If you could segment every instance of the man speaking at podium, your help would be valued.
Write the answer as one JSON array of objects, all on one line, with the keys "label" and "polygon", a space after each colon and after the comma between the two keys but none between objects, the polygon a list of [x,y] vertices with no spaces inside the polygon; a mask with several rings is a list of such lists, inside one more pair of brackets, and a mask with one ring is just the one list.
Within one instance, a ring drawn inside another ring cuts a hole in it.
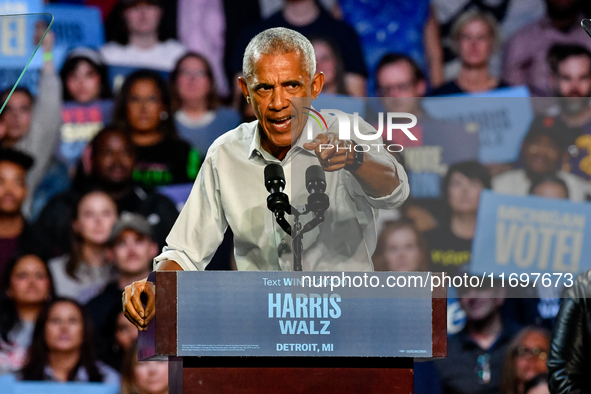
[{"label": "man speaking at podium", "polygon": [[[304,271],[373,271],[371,257],[376,245],[375,220],[379,209],[392,209],[402,204],[409,195],[409,185],[404,169],[385,148],[358,152],[351,148],[356,141],[339,140],[336,118],[327,117],[328,130],[316,133],[314,139],[304,141],[305,117],[291,115],[296,101],[303,102],[319,95],[325,82],[323,73],[316,73],[315,55],[311,43],[301,34],[287,28],[272,28],[262,32],[251,40],[245,51],[243,62],[243,76],[238,80],[241,90],[256,114],[257,121],[243,124],[219,137],[210,148],[186,204],[167,238],[167,245],[155,261],[155,270],[203,270],[214,254],[229,224],[234,234],[236,266],[240,270],[292,270],[278,252],[281,232],[266,204],[267,192],[264,186],[264,168],[272,162],[281,165],[288,176],[297,169],[320,164],[326,173],[326,192],[330,197],[330,207],[327,213],[328,223],[322,223],[340,234],[325,242],[338,243],[346,252],[340,256],[316,234],[311,249],[302,265]],[[144,280],[129,285],[123,294],[123,307],[126,317],[141,330],[145,330],[154,313],[154,285]],[[289,195],[292,205],[299,199],[287,178],[285,193]],[[374,135],[377,131],[360,119],[358,128]],[[142,292],[149,298],[145,310],[140,301]]]}]

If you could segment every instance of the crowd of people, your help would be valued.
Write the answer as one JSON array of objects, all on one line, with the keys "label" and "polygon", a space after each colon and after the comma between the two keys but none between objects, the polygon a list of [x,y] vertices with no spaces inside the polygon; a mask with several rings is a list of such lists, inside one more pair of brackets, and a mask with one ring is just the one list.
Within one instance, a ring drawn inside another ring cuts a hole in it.
[{"label": "crowd of people", "polygon": [[[123,393],[164,393],[168,390],[166,362],[138,362],[136,352],[137,330],[121,312],[121,294],[126,286],[147,276],[183,204],[176,188],[194,182],[210,145],[225,132],[257,118],[238,87],[244,49],[253,36],[270,27],[287,27],[302,33],[313,43],[318,71],[325,74],[323,97],[379,97],[381,108],[395,112],[415,113],[426,145],[457,138],[458,151],[440,174],[440,188],[430,196],[415,192],[397,212],[384,212],[373,261],[376,271],[445,271],[451,275],[469,272],[481,191],[489,189],[499,193],[585,202],[591,200],[591,40],[578,23],[591,8],[580,0],[500,0],[492,5],[479,0],[422,0],[385,2],[353,0],[124,0],[104,2],[82,0],[78,3],[101,8],[108,43],[100,48],[70,47],[62,64],[55,64],[53,32],[48,33],[41,46],[43,61],[35,90],[22,86],[0,93],[0,103],[8,102],[0,116],[0,374],[13,374],[23,380],[98,382],[120,385]],[[537,298],[518,300],[509,298],[501,288],[462,290],[457,295],[466,320],[460,330],[448,338],[448,358],[416,365],[416,377],[430,383],[426,392],[528,394],[549,392],[546,362],[555,313],[541,314]],[[420,98],[485,92],[524,85],[533,97],[553,97],[553,105],[539,109],[522,142],[518,159],[511,163],[482,163],[477,159],[478,135],[467,131],[465,124],[432,119],[423,109]],[[235,270],[230,231],[207,269]],[[395,156],[413,177],[413,150],[421,147],[411,143]],[[110,79],[108,72],[115,67],[126,68],[123,78]]]}]

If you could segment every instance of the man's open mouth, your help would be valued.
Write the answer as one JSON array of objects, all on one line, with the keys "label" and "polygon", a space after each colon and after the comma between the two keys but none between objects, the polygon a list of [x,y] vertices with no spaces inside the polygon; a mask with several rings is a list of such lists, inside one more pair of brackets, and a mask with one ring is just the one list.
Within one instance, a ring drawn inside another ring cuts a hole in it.
[{"label": "man's open mouth", "polygon": [[271,119],[269,119],[269,122],[273,124],[277,129],[286,129],[290,125],[292,117],[293,116],[289,115],[281,118]]}]

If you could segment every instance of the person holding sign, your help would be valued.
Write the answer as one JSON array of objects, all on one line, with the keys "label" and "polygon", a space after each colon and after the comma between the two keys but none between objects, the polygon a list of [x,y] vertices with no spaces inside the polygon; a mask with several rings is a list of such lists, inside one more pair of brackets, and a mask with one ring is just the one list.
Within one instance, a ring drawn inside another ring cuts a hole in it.
[{"label": "person holding sign", "polygon": [[79,159],[88,143],[105,125],[110,123],[113,109],[112,97],[107,75],[107,70],[101,55],[96,51],[89,48],[80,47],[70,51],[61,71],[64,103],[61,110],[63,123],[60,129],[59,139],[55,155],[61,162],[67,166],[70,175],[74,174]]},{"label": "person holding sign", "polygon": [[[43,65],[41,69],[37,95],[35,98],[28,89],[17,87],[8,101],[4,110],[0,116],[0,120],[6,128],[4,135],[0,140],[0,147],[5,148],[14,148],[30,155],[35,159],[34,165],[27,174],[26,184],[28,191],[28,195],[23,207],[24,216],[30,216],[33,193],[39,185],[48,169],[53,155],[53,148],[56,144],[61,120],[60,111],[62,99],[62,93],[60,80],[56,72],[53,60],[53,51],[55,36],[52,32],[48,32],[42,43],[43,55]],[[8,98],[11,88],[0,94],[0,102],[4,103]]]},{"label": "person holding sign", "polygon": [[[323,165],[328,194],[332,195],[330,214],[340,220],[328,224],[346,235],[349,256],[321,237],[303,255],[303,270],[341,270],[372,271],[371,255],[375,247],[375,227],[376,209],[393,209],[401,205],[409,195],[408,179],[402,166],[384,149],[374,149],[356,155],[348,151],[337,133],[337,118],[330,116],[328,131],[318,133],[312,141],[306,143],[305,116],[292,116],[292,106],[299,102],[309,106],[310,101],[321,93],[325,75],[316,72],[315,54],[311,43],[301,34],[287,28],[271,28],[260,33],[252,39],[245,51],[243,65],[244,77],[239,79],[242,92],[253,108],[258,121],[244,124],[220,137],[210,149],[187,202],[167,239],[168,246],[155,260],[157,270],[204,270],[223,238],[224,232],[229,225],[234,233],[236,265],[239,270],[291,270],[291,264],[280,259],[276,241],[283,234],[279,233],[266,203],[268,194],[264,186],[264,171],[267,164],[274,163],[286,168],[287,182],[296,165]],[[142,280],[126,287],[122,300],[126,316],[141,330],[145,330],[154,313],[153,284]],[[368,134],[376,135],[377,131],[361,120],[358,125]],[[140,297],[143,292],[148,296],[147,309],[142,308]],[[303,197],[291,190],[291,201]],[[378,135],[375,142],[382,142]]]}]

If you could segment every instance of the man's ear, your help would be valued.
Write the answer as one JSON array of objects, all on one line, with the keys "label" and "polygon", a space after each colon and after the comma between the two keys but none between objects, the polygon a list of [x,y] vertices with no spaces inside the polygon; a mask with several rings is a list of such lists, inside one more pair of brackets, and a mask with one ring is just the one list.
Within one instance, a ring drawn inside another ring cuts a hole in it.
[{"label": "man's ear", "polygon": [[250,91],[249,93],[247,82],[245,78],[241,76],[238,79],[238,84],[247,102],[250,104]]},{"label": "man's ear", "polygon": [[313,99],[316,99],[317,97],[321,92],[325,81],[325,77],[323,73],[324,72],[320,72],[316,74],[315,74],[312,81],[312,93]]}]

